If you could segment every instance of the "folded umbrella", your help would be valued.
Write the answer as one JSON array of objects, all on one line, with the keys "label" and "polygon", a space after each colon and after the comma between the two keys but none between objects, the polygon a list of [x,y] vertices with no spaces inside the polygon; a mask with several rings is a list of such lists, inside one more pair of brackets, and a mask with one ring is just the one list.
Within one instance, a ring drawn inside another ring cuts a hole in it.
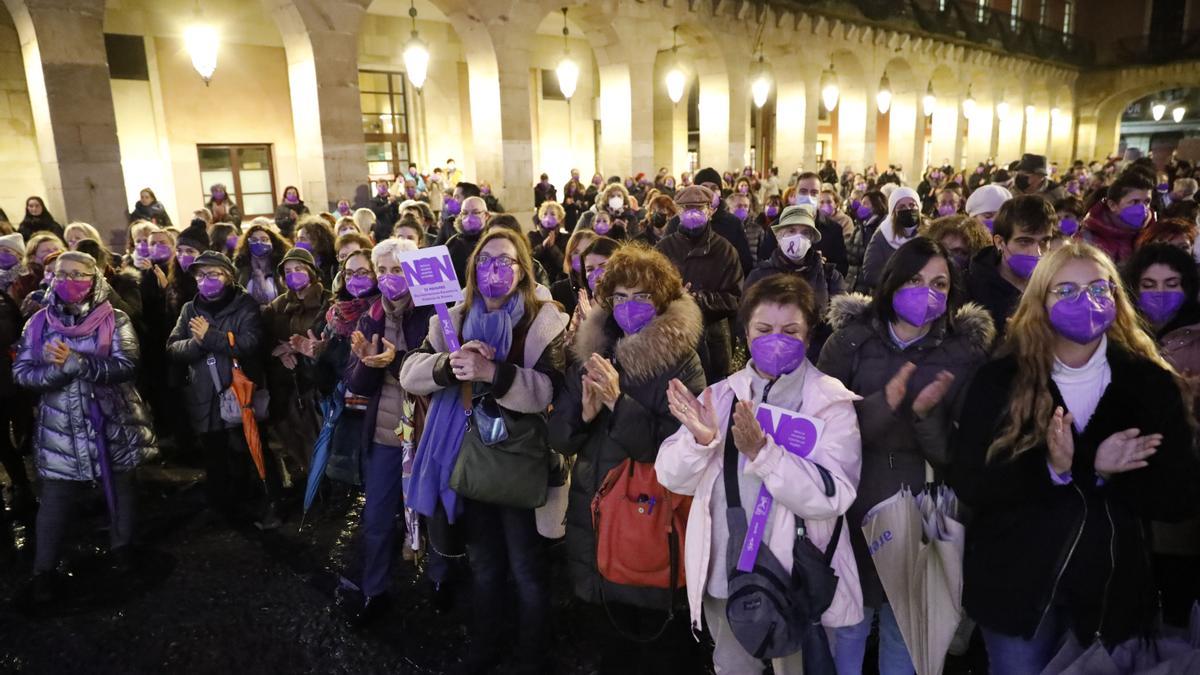
[{"label": "folded umbrella", "polygon": [[117,499],[110,455],[108,451],[106,433],[102,412],[93,392],[88,404],[88,414],[95,438],[95,443],[97,451],[97,461],[102,485],[113,531],[117,533],[119,527],[117,516]]},{"label": "folded umbrella", "polygon": [[[236,357],[232,357],[231,388],[241,408],[242,426],[244,435],[248,448],[261,480],[265,480],[266,476],[264,458],[253,403],[253,398],[256,385],[244,374]],[[235,346],[235,340],[232,332],[226,334],[232,351]]]},{"label": "folded umbrella", "polygon": [[1200,602],[1193,606],[1190,619],[1190,632],[1165,629],[1159,637],[1145,639],[1135,638],[1118,644],[1109,649],[1100,641],[1093,641],[1086,649],[1072,634],[1052,660],[1042,671],[1042,675],[1193,675],[1200,672]]},{"label": "folded umbrella", "polygon": [[328,462],[335,428],[345,406],[345,395],[346,387],[343,382],[339,382],[334,391],[320,403],[322,414],[322,426],[315,442],[309,468],[303,505],[303,514],[299,529],[303,528],[304,520],[314,501],[317,490]]}]

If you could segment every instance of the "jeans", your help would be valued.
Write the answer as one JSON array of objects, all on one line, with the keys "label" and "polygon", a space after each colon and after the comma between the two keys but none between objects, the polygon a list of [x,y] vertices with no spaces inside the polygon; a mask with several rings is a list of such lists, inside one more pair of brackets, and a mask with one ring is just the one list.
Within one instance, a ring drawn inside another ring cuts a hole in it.
[{"label": "jeans", "polygon": [[461,530],[448,522],[443,506],[439,504],[433,516],[421,518],[428,540],[428,557],[425,572],[430,581],[438,585],[445,583],[462,570],[462,564],[465,553],[459,535]]},{"label": "jeans", "polygon": [[[703,610],[705,619],[714,640],[713,663],[716,675],[761,675],[765,669],[764,661],[755,658],[743,648],[732,632],[726,617],[726,608],[727,600],[715,598],[706,594],[703,600]],[[783,658],[771,659],[775,675],[803,675],[803,656],[800,652]]]},{"label": "jeans", "polygon": [[1021,675],[1027,673],[1040,673],[1061,648],[1068,634],[1067,627],[1059,611],[1051,610],[1046,615],[1031,639],[1007,635],[981,626],[989,661],[990,675]]},{"label": "jeans", "polygon": [[362,581],[363,596],[373,597],[386,591],[389,585],[392,558],[396,535],[395,519],[402,502],[402,448],[373,442],[368,450],[365,480],[365,504],[362,517],[365,551]]},{"label": "jeans", "polygon": [[[533,510],[502,507],[464,499],[464,512],[462,518],[469,564],[473,579],[474,628],[472,632],[472,651],[486,656],[499,653],[506,626],[517,625],[519,633],[517,657],[524,664],[538,664],[542,662],[547,642],[548,592],[545,581],[545,563]],[[508,579],[510,573],[517,598],[518,616],[505,618],[505,597],[510,587]]]},{"label": "jeans", "polygon": [[[41,501],[36,520],[36,537],[34,573],[51,571],[57,566],[59,550],[80,494],[92,488],[91,481],[43,479],[41,489]],[[113,550],[129,545],[133,538],[134,522],[136,509],[133,470],[112,472],[116,496],[116,511],[110,529],[110,545]]]},{"label": "jeans", "polygon": [[[915,672],[910,655],[904,641],[894,614],[889,604],[884,603],[879,610],[879,649],[878,668],[880,675],[910,675]],[[864,607],[864,620],[856,625],[833,629],[833,649],[838,675],[860,675],[862,671],[866,645],[876,610],[869,607]]]}]

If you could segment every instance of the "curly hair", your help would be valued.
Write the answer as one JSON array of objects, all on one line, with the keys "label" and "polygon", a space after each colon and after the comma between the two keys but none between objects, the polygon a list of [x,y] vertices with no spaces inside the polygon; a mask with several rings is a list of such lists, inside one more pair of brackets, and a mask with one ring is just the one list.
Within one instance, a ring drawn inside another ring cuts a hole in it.
[{"label": "curly hair", "polygon": [[263,232],[267,234],[272,246],[268,268],[273,270],[277,268],[286,252],[291,247],[284,239],[272,229],[262,225],[255,224],[248,227],[239,240],[233,259],[234,266],[241,269],[249,265],[251,256],[249,245],[251,235],[257,232]]},{"label": "curly hair", "polygon": [[336,252],[334,247],[335,239],[332,227],[321,217],[307,216],[301,218],[296,227],[296,236],[303,232],[307,236],[312,246],[312,253],[315,258],[319,257],[328,263],[335,258]]},{"label": "curly hair", "polygon": [[1160,242],[1166,242],[1179,236],[1183,236],[1190,242],[1195,242],[1197,235],[1197,227],[1195,223],[1181,218],[1169,218],[1152,222],[1142,229],[1135,242],[1135,249],[1151,243]]},{"label": "curly hair", "polygon": [[639,244],[630,244],[621,247],[609,258],[603,275],[596,286],[596,295],[607,309],[612,310],[610,299],[615,287],[639,288],[651,295],[651,301],[658,313],[664,312],[669,305],[683,295],[683,283],[678,271],[668,258],[658,251]]},{"label": "curly hair", "polygon": [[956,235],[962,237],[967,244],[972,257],[977,253],[991,244],[990,236],[985,227],[973,217],[961,214],[956,214],[927,221],[922,225],[920,235],[939,243],[948,235]]}]

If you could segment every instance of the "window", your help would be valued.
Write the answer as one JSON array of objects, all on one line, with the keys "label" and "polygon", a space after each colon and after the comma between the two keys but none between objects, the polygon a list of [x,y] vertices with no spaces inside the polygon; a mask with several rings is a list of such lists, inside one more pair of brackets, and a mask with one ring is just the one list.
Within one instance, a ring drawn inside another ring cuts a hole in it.
[{"label": "window", "polygon": [[976,13],[978,23],[984,23],[987,19],[988,9],[987,4],[987,0],[977,0],[977,9]]},{"label": "window", "polygon": [[540,71],[542,87],[542,100],[554,100],[565,101],[566,99],[563,95],[558,80],[557,72],[555,70],[543,69]]},{"label": "window", "polygon": [[1048,10],[1049,0],[1041,0],[1039,14],[1038,22],[1041,27],[1047,25]]},{"label": "window", "polygon": [[111,79],[121,79],[149,81],[148,67],[143,37],[138,35],[110,34],[105,32],[104,36],[106,53]]},{"label": "window", "polygon": [[1011,0],[1010,11],[1010,22],[1012,30],[1016,30],[1020,21],[1021,15],[1021,0]]},{"label": "window", "polygon": [[407,167],[410,155],[406,106],[406,83],[404,73],[361,70],[359,74],[359,82],[363,130],[365,139],[367,168],[371,179],[384,178],[391,179],[401,174]]},{"label": "window", "polygon": [[1073,2],[1070,0],[1065,0],[1063,18],[1062,31],[1065,35],[1069,35],[1072,33],[1073,25]]},{"label": "window", "polygon": [[202,199],[206,203],[211,199],[210,191],[212,184],[223,183],[234,200],[241,208],[245,222],[256,216],[273,216],[276,207],[271,145],[233,144],[229,145],[197,145],[203,194]]}]

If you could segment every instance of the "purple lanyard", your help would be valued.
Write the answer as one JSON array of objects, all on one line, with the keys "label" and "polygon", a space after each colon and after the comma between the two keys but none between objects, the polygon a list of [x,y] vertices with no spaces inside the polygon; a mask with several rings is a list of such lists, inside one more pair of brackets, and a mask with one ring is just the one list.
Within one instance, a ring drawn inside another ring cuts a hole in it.
[{"label": "purple lanyard", "polygon": [[[758,408],[756,418],[765,433],[784,449],[799,457],[807,457],[815,447],[820,431],[813,421],[798,414],[763,403]],[[760,488],[749,524],[747,534],[742,545],[736,569],[743,572],[750,572],[753,568],[763,538],[766,525],[773,502],[773,498],[764,483]],[[764,391],[764,402],[767,395]]]}]

